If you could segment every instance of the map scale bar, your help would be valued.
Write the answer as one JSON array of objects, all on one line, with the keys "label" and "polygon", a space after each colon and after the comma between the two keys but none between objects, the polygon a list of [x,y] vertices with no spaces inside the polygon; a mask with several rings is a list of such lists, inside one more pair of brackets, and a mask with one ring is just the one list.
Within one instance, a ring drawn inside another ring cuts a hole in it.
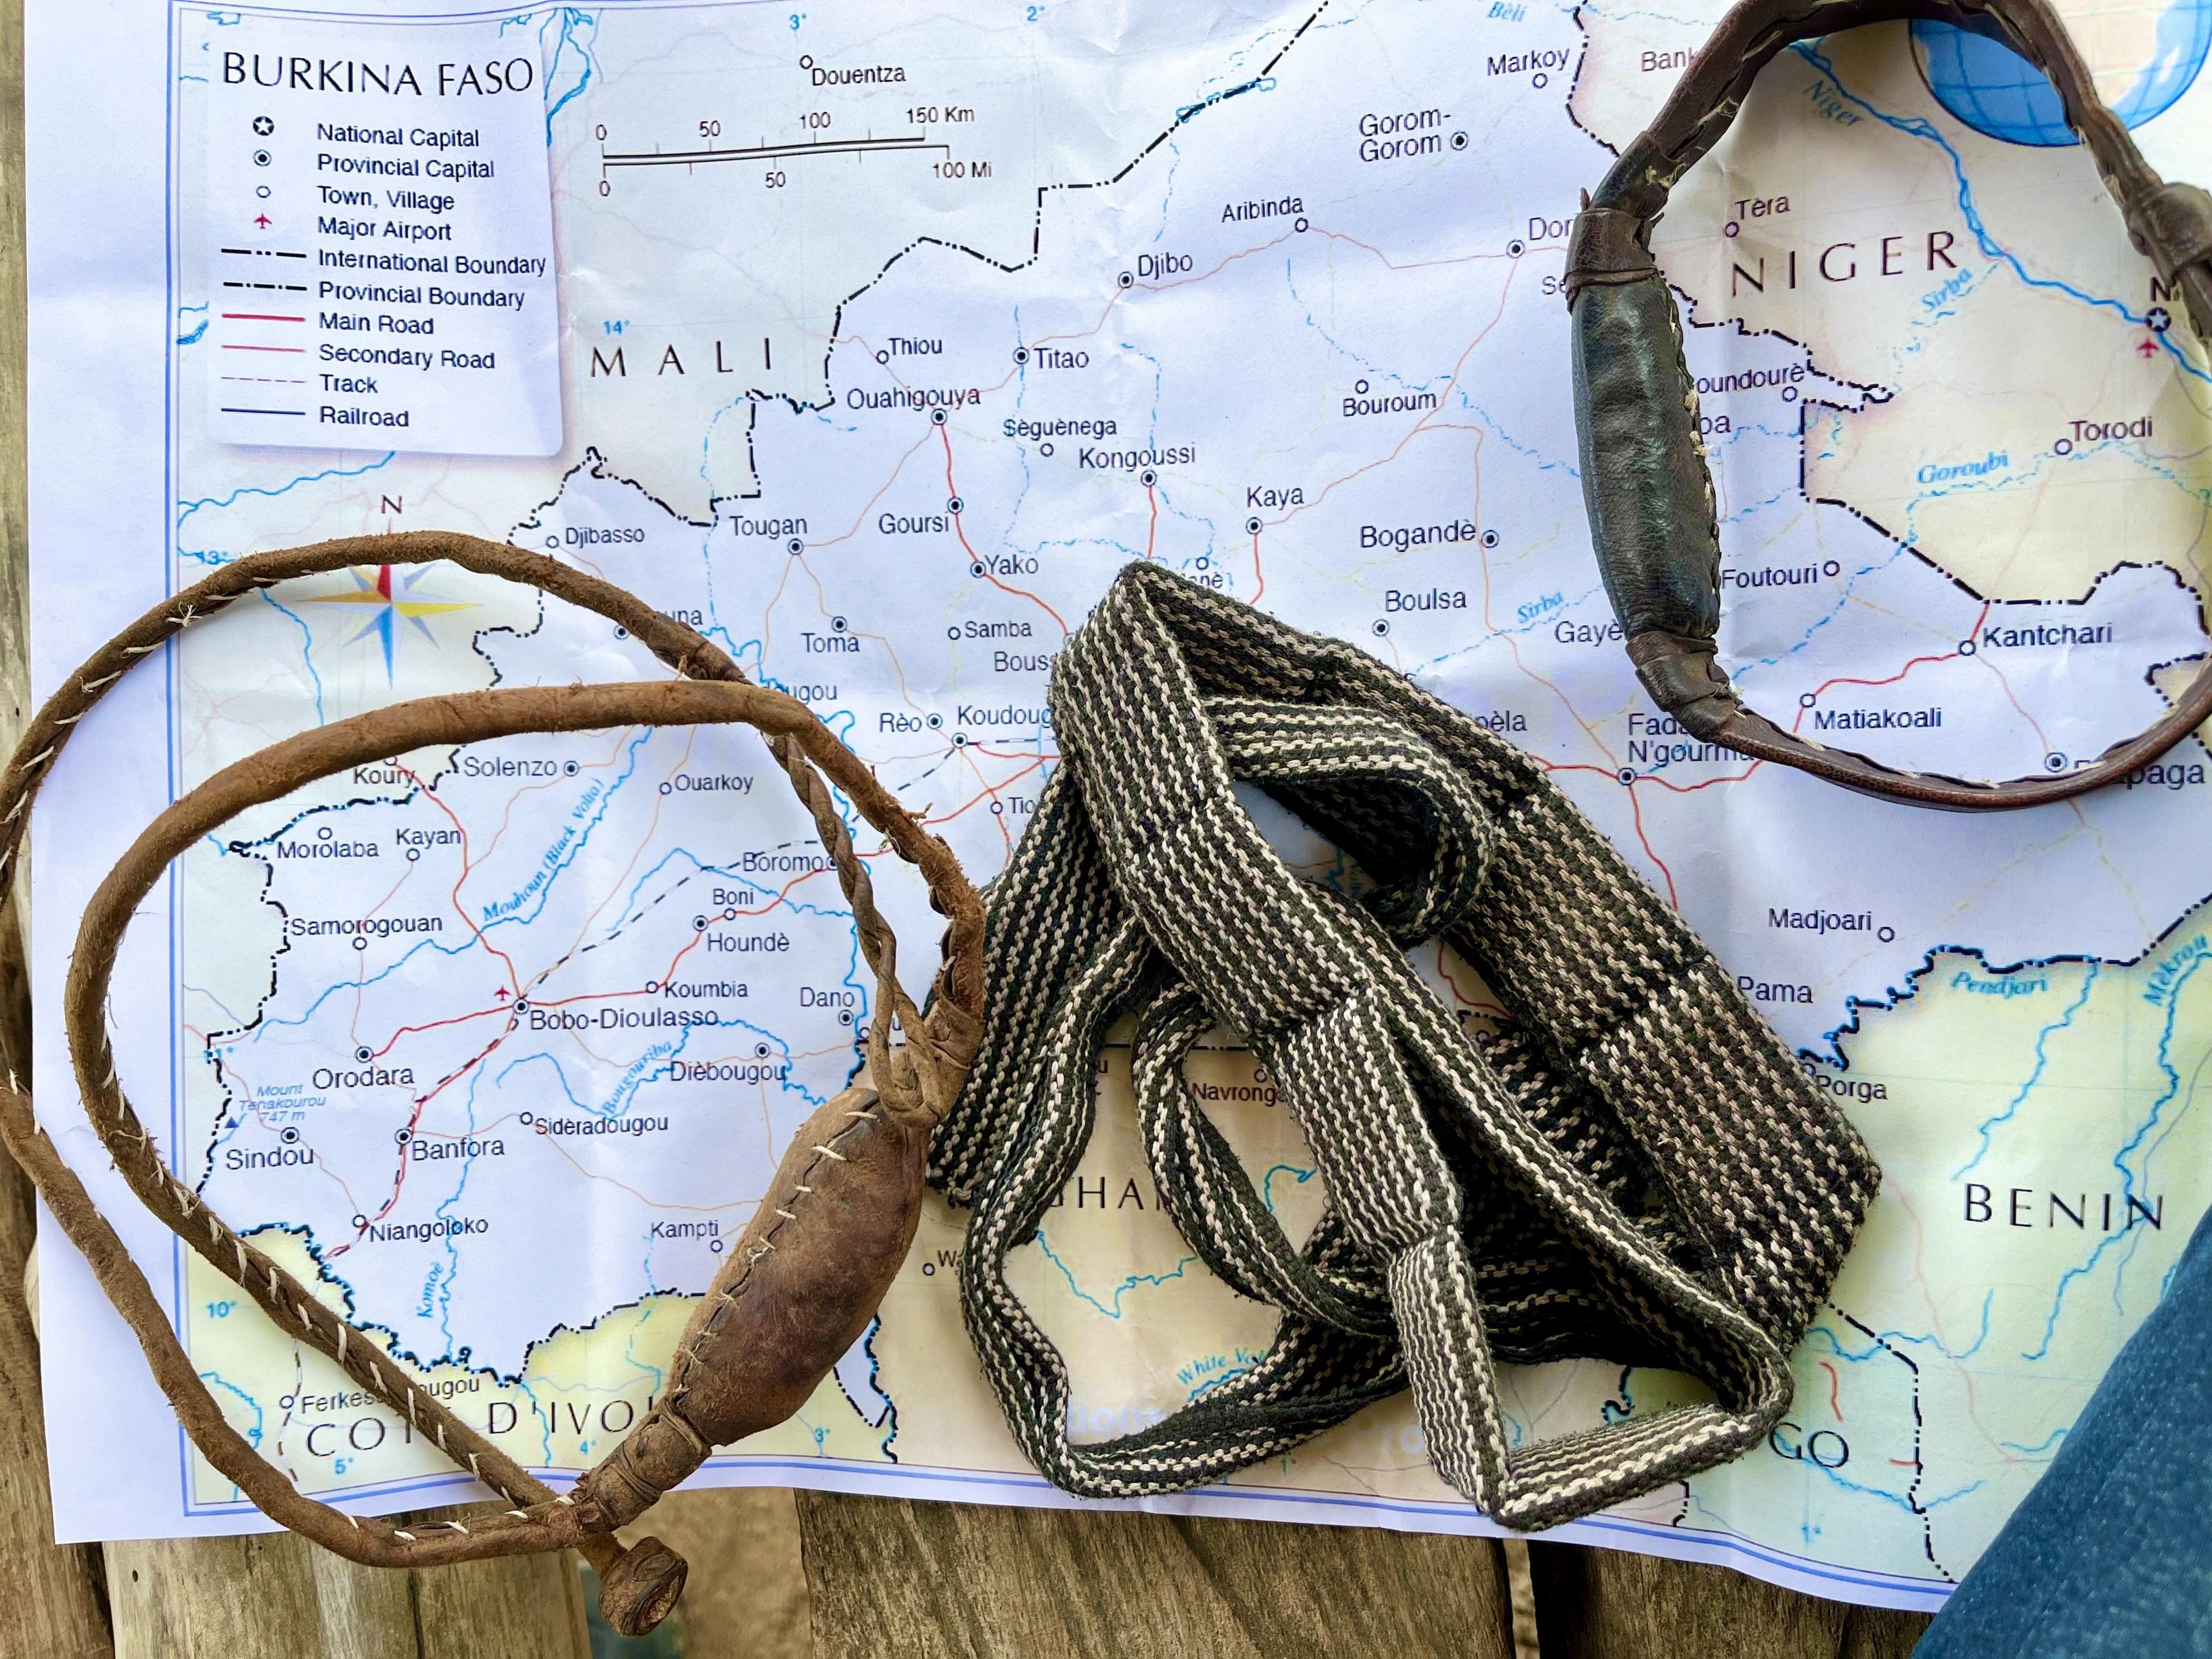
[{"label": "map scale bar", "polygon": [[602,158],[603,167],[687,165],[779,158],[806,155],[857,154],[875,150],[920,152],[935,150],[950,155],[949,143],[929,142],[923,134],[900,137],[770,144],[746,148],[669,152],[604,153]]}]

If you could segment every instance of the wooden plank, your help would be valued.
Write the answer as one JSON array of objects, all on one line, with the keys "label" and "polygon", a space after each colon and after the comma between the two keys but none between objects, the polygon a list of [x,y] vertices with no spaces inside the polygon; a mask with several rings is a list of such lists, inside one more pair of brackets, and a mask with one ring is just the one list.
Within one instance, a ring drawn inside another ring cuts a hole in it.
[{"label": "wooden plank", "polygon": [[23,0],[0,0],[0,732],[10,750],[29,715],[27,579],[27,341],[23,76]]},{"label": "wooden plank", "polygon": [[[210,1540],[133,1541],[106,1546],[118,1659],[156,1659],[156,1656],[221,1656],[222,1659],[277,1659],[277,1656],[328,1655],[331,1659],[416,1659],[417,1651],[404,1575],[324,1571],[313,1558],[324,1553],[292,1534]],[[322,1581],[332,1581],[327,1600]]]},{"label": "wooden plank", "polygon": [[[117,1659],[295,1659],[312,1654],[334,1659],[590,1659],[576,1559],[567,1553],[410,1572],[358,1566],[292,1534],[278,1534],[228,1539],[133,1541],[106,1546]],[[437,1510],[422,1519],[465,1518],[473,1510]]]},{"label": "wooden plank", "polygon": [[1546,1656],[1614,1659],[1709,1659],[1719,1655],[1757,1655],[1761,1659],[1905,1659],[1929,1621],[1926,1616],[1856,1607],[1796,1594],[1724,1568],[1610,1551],[1537,1542],[1529,1546],[1540,1637]]},{"label": "wooden plank", "polygon": [[797,1498],[817,1659],[860,1659],[891,1651],[913,1659],[1003,1655],[1033,1659],[1111,1654],[1117,1659],[1283,1659],[1390,1655],[1395,1659],[1510,1659],[1514,1651],[1508,1585],[1500,1547],[1490,1540],[1277,1523],[1089,1510],[1005,1509],[802,1493]]},{"label": "wooden plank", "polygon": [[775,1487],[675,1492],[621,1536],[629,1544],[647,1534],[659,1537],[690,1563],[688,1583],[672,1621],[683,1659],[809,1659],[814,1650],[807,1583],[802,1565],[796,1505],[791,1492]]},{"label": "wooden plank", "polygon": [[1513,1537],[1500,1540],[1508,1580],[1515,1659],[1542,1659],[1528,1542],[1523,1538]]},{"label": "wooden plank", "polygon": [[100,1553],[96,1548],[54,1547],[36,1342],[21,1287],[33,1230],[30,1183],[0,1152],[0,1655],[55,1655],[60,1659],[106,1659],[112,1650],[102,1599]]},{"label": "wooden plank", "polygon": [[[0,1654],[58,1655],[62,1659],[106,1659],[112,1648],[101,1591],[101,1566],[97,1549],[53,1547],[35,1331],[22,1291],[25,1267],[35,1234],[30,1183],[0,1152]],[[25,719],[27,699],[25,443],[26,345],[21,0],[0,0],[0,744],[11,747]],[[12,906],[0,912],[0,1021],[6,1022],[5,1052],[28,1056],[28,1006],[19,917]]]},{"label": "wooden plank", "polygon": [[[571,1552],[474,1563],[398,1575],[408,1580],[416,1609],[422,1659],[591,1659],[592,1649],[582,1595],[580,1559]],[[470,1510],[450,1510],[422,1518],[467,1517]],[[340,1563],[349,1572],[374,1571]]]}]

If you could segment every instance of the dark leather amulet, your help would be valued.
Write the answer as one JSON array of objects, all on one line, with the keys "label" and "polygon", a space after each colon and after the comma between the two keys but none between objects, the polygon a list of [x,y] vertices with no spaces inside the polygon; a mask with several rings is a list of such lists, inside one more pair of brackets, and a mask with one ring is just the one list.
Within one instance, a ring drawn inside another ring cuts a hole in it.
[{"label": "dark leather amulet", "polygon": [[1715,659],[1720,605],[1717,510],[1674,302],[1649,249],[1650,233],[1675,184],[1727,131],[1759,71],[1790,43],[1867,23],[1918,18],[1994,34],[2047,75],[2118,205],[2133,244],[2179,297],[2198,339],[2212,343],[2212,197],[2197,185],[2166,183],[2148,167],[2124,125],[2098,97],[2081,53],[2047,0],[1742,0],[1698,53],[1651,126],[1625,150],[1574,222],[1565,272],[1583,489],[1601,573],[1642,684],[1660,706],[1698,738],[1894,801],[1955,810],[2000,810],[2056,801],[2095,789],[2154,761],[2212,714],[2212,658],[2164,717],[2146,732],[2067,770],[1992,784],[1903,770],[1795,735],[1744,706]]}]

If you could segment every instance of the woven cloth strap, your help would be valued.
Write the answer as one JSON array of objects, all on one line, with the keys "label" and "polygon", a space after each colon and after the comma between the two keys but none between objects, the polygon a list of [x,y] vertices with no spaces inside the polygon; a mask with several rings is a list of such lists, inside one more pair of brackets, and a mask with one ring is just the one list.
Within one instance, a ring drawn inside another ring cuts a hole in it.
[{"label": "woven cloth strap", "polygon": [[[935,1139],[932,1179],[973,1211],[960,1275],[967,1323],[1017,1439],[1049,1480],[1084,1496],[1137,1497],[1200,1485],[1284,1451],[1411,1382],[1431,1458],[1451,1485],[1505,1525],[1534,1528],[1601,1508],[1741,1454],[1778,1422],[1790,1393],[1787,1356],[1832,1278],[1878,1180],[1864,1147],[1710,955],[1524,755],[1348,645],[1303,635],[1152,565],[1131,565],[1065,650],[1049,696],[1063,757],[988,904],[987,1019],[969,1086]],[[1093,1130],[1096,1052],[1109,1024],[1132,1012],[1140,1135],[1164,1206],[1198,1255],[1231,1286],[1283,1310],[1276,1337],[1261,1362],[1139,1434],[1072,1443],[1067,1365],[1009,1286],[1005,1267],[1073,1175]],[[1265,1066],[1310,1145],[1329,1202],[1303,1249],[1291,1242],[1183,1080],[1184,1056],[1217,1022],[1238,1032]],[[1518,1445],[1500,1401],[1496,1364],[1583,1355],[1689,1372],[1713,1397],[1556,1441]],[[1298,878],[1271,848],[1233,793],[1234,779],[1264,788],[1349,853],[1375,884],[1358,902]],[[1504,1036],[1471,1037],[1407,966],[1406,946],[1448,937],[1516,1016]]]}]

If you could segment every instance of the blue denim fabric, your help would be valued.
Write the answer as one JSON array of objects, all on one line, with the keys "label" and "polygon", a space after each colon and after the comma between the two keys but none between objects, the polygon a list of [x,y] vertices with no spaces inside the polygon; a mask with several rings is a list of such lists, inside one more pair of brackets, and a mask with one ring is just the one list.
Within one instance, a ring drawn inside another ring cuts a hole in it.
[{"label": "blue denim fabric", "polygon": [[2121,1659],[2212,1655],[2212,1214],[2196,1227],[2162,1300],[2117,1358],[2053,1462],[1915,1649],[1915,1659]]}]

